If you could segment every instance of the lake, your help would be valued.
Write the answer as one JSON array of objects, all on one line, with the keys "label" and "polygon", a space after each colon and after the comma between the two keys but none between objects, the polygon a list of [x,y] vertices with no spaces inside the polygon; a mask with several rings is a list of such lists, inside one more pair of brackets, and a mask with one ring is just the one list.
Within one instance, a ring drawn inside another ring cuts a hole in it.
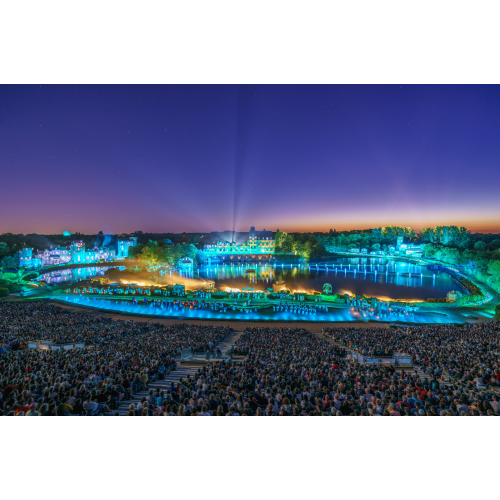
[{"label": "lake", "polygon": [[[328,260],[317,265],[280,264],[272,265],[205,265],[196,267],[190,272],[178,272],[166,273],[161,276],[146,272],[141,275],[153,274],[148,280],[138,277],[136,279],[146,284],[168,284],[179,282],[192,289],[203,288],[207,280],[214,281],[216,288],[224,290],[229,288],[233,289],[252,288],[256,290],[267,290],[278,281],[283,281],[286,287],[292,291],[322,292],[324,284],[332,285],[332,293],[349,293],[358,295],[375,296],[382,299],[405,300],[425,300],[431,298],[445,298],[447,293],[453,289],[466,293],[447,273],[404,262],[381,258],[360,258],[340,258]],[[50,283],[73,282],[103,276],[114,266],[104,267],[89,266],[47,272],[39,277]]]},{"label": "lake", "polygon": [[[429,298],[445,298],[448,291],[457,290],[466,293],[452,278],[448,273],[429,269],[425,266],[419,266],[404,262],[380,258],[363,258],[340,258],[306,266],[300,266],[296,264],[283,264],[256,266],[220,265],[202,266],[190,273],[180,273],[179,277],[184,278],[213,280],[218,289],[230,288],[237,289],[248,287],[258,290],[266,290],[278,281],[283,281],[288,289],[292,291],[297,290],[322,292],[324,284],[329,283],[332,287],[332,293],[349,293],[358,295],[375,296],[383,299],[418,300],[425,300]],[[172,280],[169,276],[158,279],[158,283],[167,283]],[[248,269],[254,269],[256,273],[249,273]]]}]

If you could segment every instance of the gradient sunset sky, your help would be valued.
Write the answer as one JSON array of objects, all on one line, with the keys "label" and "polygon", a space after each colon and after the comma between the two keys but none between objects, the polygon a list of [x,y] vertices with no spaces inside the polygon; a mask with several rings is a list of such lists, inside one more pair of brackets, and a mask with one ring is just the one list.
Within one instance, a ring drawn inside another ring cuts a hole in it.
[{"label": "gradient sunset sky", "polygon": [[452,224],[465,226],[474,232],[500,232],[500,88],[496,86],[298,86],[194,86],[14,86],[0,85],[0,233],[84,233],[161,232],[247,230],[252,223],[257,229],[297,231],[360,229],[394,224],[421,227]]}]

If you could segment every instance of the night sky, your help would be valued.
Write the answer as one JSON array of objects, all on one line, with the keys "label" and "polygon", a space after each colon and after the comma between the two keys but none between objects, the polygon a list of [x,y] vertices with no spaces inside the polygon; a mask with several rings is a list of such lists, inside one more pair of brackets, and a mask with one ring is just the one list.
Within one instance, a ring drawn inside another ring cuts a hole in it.
[{"label": "night sky", "polygon": [[252,223],[257,229],[297,231],[360,229],[394,224],[421,227],[450,224],[463,225],[475,232],[500,232],[500,89],[496,86],[220,86],[0,86],[0,232],[58,234],[65,230],[89,234],[133,232],[202,232],[232,229],[246,231]]}]

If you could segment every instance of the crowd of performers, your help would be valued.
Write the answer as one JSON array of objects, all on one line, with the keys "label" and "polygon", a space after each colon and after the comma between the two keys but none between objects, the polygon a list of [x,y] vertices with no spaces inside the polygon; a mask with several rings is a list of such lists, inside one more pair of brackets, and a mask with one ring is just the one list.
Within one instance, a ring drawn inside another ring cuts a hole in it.
[{"label": "crowd of performers", "polygon": [[[215,300],[213,291],[197,291],[193,293],[197,300],[186,300],[186,293],[182,290],[175,291],[170,289],[149,287],[127,288],[112,285],[105,287],[89,287],[75,288],[71,292],[78,294],[113,295],[132,295],[132,305],[142,304],[155,308],[164,309],[170,312],[188,309],[195,310],[208,310],[220,313],[225,313],[229,311],[247,313],[245,314],[256,313],[261,309],[251,304],[252,299],[267,302],[273,299],[271,295],[263,292],[230,291],[224,302]],[[280,293],[274,296],[280,301],[271,305],[274,313],[284,312],[301,315],[315,315],[319,313],[329,313],[329,308],[321,303],[321,296],[317,297],[318,302],[313,304],[305,302],[306,298],[305,294],[294,294]],[[386,303],[379,303],[373,307],[365,300],[355,299],[350,302],[351,310],[360,314],[380,317],[399,316],[414,316],[416,309],[412,306],[390,306]],[[164,299],[149,299],[153,295],[158,295],[164,297],[179,297],[179,299],[170,300]]]},{"label": "crowd of performers", "polygon": [[145,295],[149,296],[154,295],[171,296],[173,295],[182,296],[186,294],[180,291],[176,292],[167,289],[157,288],[152,291],[149,287],[141,288],[103,287],[90,287],[76,288],[72,289],[72,293],[77,294],[86,294],[109,295],[113,295],[117,294],[122,295]]},{"label": "crowd of performers", "polygon": [[328,312],[328,307],[325,305],[314,305],[287,303],[280,302],[273,306],[273,311],[278,312],[289,312],[295,314],[301,314],[306,315],[311,314],[315,314],[323,312]]},{"label": "crowd of performers", "polygon": [[[170,312],[186,310],[188,309],[193,310],[209,310],[217,312],[227,312],[229,308],[229,305],[222,302],[207,302],[204,300],[197,301],[197,300],[176,299],[172,300],[162,299],[150,299],[147,297],[140,299],[133,297],[130,303],[133,305],[138,305],[142,304],[150,308],[157,308],[163,310],[167,313]],[[107,301],[104,299],[99,299],[94,297],[90,300],[100,302],[110,302],[117,303],[113,301]]]}]

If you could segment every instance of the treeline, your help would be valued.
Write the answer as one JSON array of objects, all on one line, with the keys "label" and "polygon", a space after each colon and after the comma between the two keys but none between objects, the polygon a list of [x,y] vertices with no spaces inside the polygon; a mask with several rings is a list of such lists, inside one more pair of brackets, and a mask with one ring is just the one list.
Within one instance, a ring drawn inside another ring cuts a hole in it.
[{"label": "treeline", "polygon": [[293,253],[298,256],[307,260],[312,257],[316,257],[324,255],[326,252],[323,242],[316,235],[309,233],[295,233],[291,234],[278,230],[275,235],[275,254],[286,254]]},{"label": "treeline", "polygon": [[389,245],[395,245],[397,236],[403,236],[406,242],[413,242],[418,240],[417,235],[413,229],[409,227],[389,226],[385,227],[372,229],[345,231],[338,232],[332,229],[327,235],[323,235],[318,238],[327,246],[332,246],[340,248],[364,248],[376,251],[381,250],[387,250]]},{"label": "treeline", "polygon": [[337,232],[336,230],[330,230],[329,234],[318,237],[326,246],[332,246],[340,248],[364,248],[370,250],[377,251],[382,250],[386,251],[389,245],[395,245],[398,236],[403,236],[406,242],[418,242],[418,236],[413,229],[409,227],[388,226],[381,228],[371,229],[356,231],[358,230]]},{"label": "treeline", "polygon": [[150,240],[145,244],[138,243],[138,245],[129,249],[129,257],[134,258],[143,264],[148,266],[165,265],[176,265],[179,259],[186,257],[190,257],[195,261],[201,257],[201,253],[193,244],[187,243],[170,244],[163,242],[159,242]]},{"label": "treeline", "polygon": [[492,250],[483,248],[483,245],[479,246],[476,241],[473,248],[464,249],[444,246],[439,244],[435,244],[429,243],[424,246],[423,256],[450,264],[465,265],[471,266],[474,269],[473,274],[480,280],[488,284],[498,291],[500,291],[500,248]]},{"label": "treeline", "polygon": [[[146,245],[150,241],[159,241],[167,239],[174,243],[204,244],[212,241],[211,235],[203,233],[145,233],[141,231],[136,231],[131,235],[138,238],[138,243]],[[122,236],[130,236],[130,234]]]},{"label": "treeline", "polygon": [[327,234],[323,233],[316,236],[326,245],[347,248],[364,248],[377,250],[381,249],[385,250],[390,245],[395,245],[398,236],[403,236],[405,243],[412,243],[421,244],[430,243],[459,248],[469,248],[495,250],[500,247],[500,234],[484,234],[480,233],[472,234],[464,227],[454,226],[438,226],[434,228],[423,228],[417,233],[411,227],[395,226],[386,226],[381,228],[337,232],[336,230],[332,230]]}]

